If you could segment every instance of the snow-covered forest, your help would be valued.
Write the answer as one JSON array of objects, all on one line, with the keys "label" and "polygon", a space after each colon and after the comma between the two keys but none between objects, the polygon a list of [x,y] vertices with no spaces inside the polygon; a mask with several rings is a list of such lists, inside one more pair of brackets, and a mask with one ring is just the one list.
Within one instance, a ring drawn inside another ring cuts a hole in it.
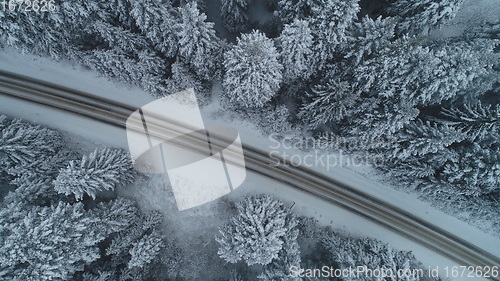
[{"label": "snow-covered forest", "polygon": [[[0,280],[79,280],[88,281],[121,280],[254,280],[303,280],[299,278],[289,278],[291,267],[321,268],[325,264],[337,265],[339,269],[357,266],[386,267],[399,270],[424,268],[410,252],[398,251],[377,240],[351,237],[348,233],[321,226],[312,218],[297,216],[291,210],[290,205],[268,195],[253,195],[236,202],[227,200],[215,215],[222,223],[221,227],[206,231],[210,236],[193,236],[187,247],[167,234],[173,226],[167,224],[163,214],[157,211],[144,212],[133,200],[113,191],[124,186],[143,184],[150,177],[133,171],[129,154],[121,149],[97,148],[87,155],[80,155],[71,140],[54,130],[19,120],[0,116],[0,183],[2,187],[2,200],[0,211]],[[191,248],[197,242],[211,245],[197,250]],[[211,261],[200,260],[199,256],[212,256]],[[416,280],[439,280],[435,279],[418,278]]]},{"label": "snow-covered forest", "polygon": [[[0,10],[0,48],[9,48],[82,66],[114,81],[136,85],[158,98],[193,86],[202,105],[216,100],[223,111],[255,123],[266,134],[311,136],[334,151],[341,142],[363,143],[350,147],[346,153],[384,159],[383,164],[374,166],[394,187],[415,193],[423,200],[496,236],[500,234],[500,142],[499,19],[486,18],[459,24],[453,21],[470,0],[143,0],[139,1],[125,0],[55,0],[55,11],[29,12],[6,8]],[[200,260],[165,234],[168,227],[161,213],[142,211],[132,199],[117,195],[118,188],[144,182],[147,177],[132,170],[130,155],[119,149],[99,147],[82,154],[57,131],[3,116],[0,120],[0,195],[3,200],[0,211],[0,280],[202,280],[190,269]],[[266,195],[254,195],[223,207],[225,223],[215,232],[206,252],[217,256],[209,280],[300,280],[286,277],[284,272],[293,265],[313,267],[328,264],[344,268],[370,261],[379,265],[416,268],[420,265],[410,253],[395,250],[376,240],[352,237],[347,233],[318,225],[314,220],[293,214],[288,203]],[[251,242],[251,230],[267,225],[266,238]],[[456,32],[433,37],[443,26],[453,26]]]}]

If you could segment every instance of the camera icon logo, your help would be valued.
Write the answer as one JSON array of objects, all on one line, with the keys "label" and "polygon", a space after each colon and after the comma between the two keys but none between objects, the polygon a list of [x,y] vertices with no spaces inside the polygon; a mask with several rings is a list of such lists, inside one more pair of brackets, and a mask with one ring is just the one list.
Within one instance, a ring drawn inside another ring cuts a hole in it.
[{"label": "camera icon logo", "polygon": [[180,211],[195,207],[217,199],[229,193],[241,185],[246,177],[245,163],[242,145],[239,134],[235,129],[224,127],[205,127],[193,88],[188,89],[154,101],[140,108],[130,115],[126,122],[126,130],[129,150],[134,161],[134,168],[138,171],[145,173],[163,173],[168,174],[177,206]]}]

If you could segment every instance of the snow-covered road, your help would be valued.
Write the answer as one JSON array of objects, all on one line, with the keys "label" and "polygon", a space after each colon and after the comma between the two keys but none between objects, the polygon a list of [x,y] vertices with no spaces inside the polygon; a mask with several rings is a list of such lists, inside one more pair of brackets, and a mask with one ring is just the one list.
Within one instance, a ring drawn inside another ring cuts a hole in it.
[{"label": "snow-covered road", "polygon": [[[438,266],[443,270],[445,265],[454,265],[451,261],[435,254],[430,250],[343,209],[300,191],[252,173],[241,187],[230,196],[242,196],[242,194],[259,192],[274,193],[284,200],[296,202],[295,212],[317,218],[324,224],[331,224],[336,227],[341,227],[360,236],[368,236],[382,240],[401,250],[410,250],[427,266]],[[22,55],[11,51],[0,55],[0,69],[18,73],[123,102],[138,107],[148,103],[154,99],[141,90],[110,82],[105,79],[97,77],[92,73],[83,69],[76,69],[65,63],[55,63],[48,60]],[[397,191],[364,176],[370,173],[366,166],[355,170],[339,167],[328,170],[318,165],[316,170],[356,187],[371,195],[391,203],[440,227],[483,249],[487,249],[495,255],[500,257],[500,241],[458,220],[435,209],[423,202],[417,200],[416,196]],[[6,98],[2,96],[0,100],[0,112],[50,126],[92,140],[97,143],[126,148],[127,144],[125,131],[117,128],[76,116],[68,116],[68,114]],[[262,135],[255,126],[244,121],[232,119],[228,116],[217,111],[217,103],[213,103],[203,109],[204,120],[207,125],[221,125],[234,127],[238,129],[244,143],[263,149],[271,147],[274,143],[267,137]],[[297,151],[293,153],[305,155],[304,151]]]}]

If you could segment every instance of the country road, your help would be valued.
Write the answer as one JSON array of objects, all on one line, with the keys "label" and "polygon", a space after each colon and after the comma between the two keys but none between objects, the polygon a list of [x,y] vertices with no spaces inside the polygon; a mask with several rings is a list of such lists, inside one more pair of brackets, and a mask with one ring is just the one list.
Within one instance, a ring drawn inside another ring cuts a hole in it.
[{"label": "country road", "polygon": [[[311,194],[374,222],[425,247],[462,265],[469,266],[500,266],[500,258],[485,249],[480,248],[454,234],[447,231],[402,209],[362,191],[355,187],[307,168],[293,165],[287,165],[288,161],[284,159],[279,159],[284,165],[271,165],[277,161],[270,158],[267,152],[252,146],[243,144],[246,168],[251,171],[273,179]],[[127,118],[137,109],[128,105],[56,85],[11,73],[0,71],[0,94],[24,101],[62,110],[70,114],[75,114],[124,129]],[[184,127],[186,124],[172,124],[164,119],[159,119],[152,123],[156,125],[150,132],[160,138],[163,130],[169,130],[176,131],[176,128]],[[197,150],[197,144],[206,141],[205,136],[193,134],[193,139],[184,145]],[[224,136],[213,136],[211,145],[218,146],[225,146]],[[492,278],[488,280],[500,280],[500,278]]]}]

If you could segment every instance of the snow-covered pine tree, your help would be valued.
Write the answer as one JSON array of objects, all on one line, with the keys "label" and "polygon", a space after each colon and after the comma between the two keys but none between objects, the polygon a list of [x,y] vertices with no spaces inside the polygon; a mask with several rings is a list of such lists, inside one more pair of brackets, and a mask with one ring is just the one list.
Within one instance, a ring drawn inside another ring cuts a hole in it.
[{"label": "snow-covered pine tree", "polygon": [[[375,135],[386,129],[393,131],[397,130],[390,127],[400,128],[409,120],[414,119],[418,111],[414,109],[406,110],[410,104],[406,104],[405,97],[400,101],[370,96],[371,78],[378,74],[361,70],[372,62],[365,62],[376,58],[394,48],[397,44],[392,42],[394,38],[394,22],[390,19],[379,18],[375,20],[366,17],[360,21],[350,26],[346,35],[346,43],[341,50],[345,59],[330,66],[331,69],[323,70],[329,73],[329,78],[314,86],[307,91],[308,95],[302,108],[300,116],[313,126],[340,121],[349,116],[349,121],[355,124],[359,121],[370,128],[372,122],[365,120],[380,120],[380,129]],[[390,57],[383,57],[384,63],[393,64],[395,69],[403,70],[403,66],[397,65],[400,60]],[[390,83],[390,77],[382,81]],[[380,90],[391,87],[383,85]],[[379,88],[373,95],[380,94]],[[359,113],[363,116],[358,119]],[[351,78],[353,74],[355,79]],[[361,109],[365,111],[360,113]]]},{"label": "snow-covered pine tree", "polygon": [[452,45],[457,47],[458,49],[471,50],[478,61],[483,62],[485,66],[486,72],[473,80],[471,85],[462,93],[463,97],[473,103],[480,99],[480,96],[486,93],[500,93],[500,53],[498,49],[500,45],[500,19],[492,22],[486,22],[482,24],[472,26],[468,29],[465,30],[461,36],[452,41]]},{"label": "snow-covered pine tree", "polygon": [[[149,82],[165,79],[167,62],[163,60],[158,54],[168,57],[175,56],[178,41],[172,31],[171,17],[164,5],[157,3],[144,3],[143,18],[154,19],[162,18],[161,24],[152,25],[146,20],[141,21],[139,8],[133,9],[131,1],[81,1],[70,4],[55,5],[56,10],[49,13],[18,13],[9,11],[4,17],[6,21],[0,21],[0,29],[9,30],[9,36],[0,36],[0,45],[10,45],[27,52],[50,56],[57,59],[66,58],[77,61],[108,76],[132,83],[139,84],[145,76]],[[159,87],[146,83],[146,90],[154,90],[158,96]],[[141,6],[142,1],[134,1],[134,5]]]},{"label": "snow-covered pine tree", "polygon": [[[96,48],[89,51],[81,52],[81,62],[91,68],[107,76],[129,83],[137,84],[146,76],[152,76],[161,77],[166,71],[166,62],[158,56],[150,46],[146,48],[138,47],[134,43],[119,45],[123,41],[127,41],[129,36],[134,38],[137,37],[140,44],[148,44],[143,38],[120,28],[113,27],[107,24],[100,25],[110,28],[106,31],[99,31],[103,33],[107,31],[111,33],[110,37],[103,41],[103,44],[111,44],[115,48]],[[114,33],[114,28],[122,31]],[[108,42],[107,40],[116,40],[112,43]]]},{"label": "snow-covered pine tree", "polygon": [[315,56],[314,62],[317,64],[317,69],[323,69],[328,61],[334,59],[339,50],[347,41],[347,30],[349,26],[351,26],[356,18],[360,8],[358,4],[359,0],[321,0],[322,4],[320,5],[314,5],[311,9],[314,16],[307,19],[309,22],[314,40],[314,47],[313,52]]},{"label": "snow-covered pine tree", "polygon": [[[77,159],[81,157],[74,151],[71,151],[67,148],[63,147],[52,156],[49,155],[45,158],[39,158],[34,161],[29,165],[18,165],[14,167],[9,169],[9,174],[18,177],[28,176],[37,178],[42,179],[55,179],[59,173],[60,170],[68,165],[69,161]],[[15,179],[12,183],[19,186],[15,181],[18,179]]]},{"label": "snow-covered pine tree", "polygon": [[345,129],[346,133],[353,136],[362,136],[373,140],[379,137],[386,137],[395,133],[401,129],[407,124],[418,117],[420,110],[413,105],[409,100],[402,97],[398,99],[379,97],[369,97],[361,96],[361,102],[358,106],[358,110],[353,118],[349,118],[350,126]]},{"label": "snow-covered pine tree", "polygon": [[58,196],[53,187],[52,182],[59,172],[59,170],[67,165],[69,161],[78,157],[76,153],[66,150],[63,146],[64,143],[60,134],[56,131],[19,120],[10,120],[0,114],[0,163],[3,164],[0,169],[0,175],[2,180],[16,186],[16,190],[9,196],[17,196],[22,197],[22,200],[34,205],[43,205],[53,200]]},{"label": "snow-covered pine tree", "polygon": [[282,19],[284,23],[291,23],[295,20],[301,20],[305,19],[309,17],[314,17],[313,11],[313,7],[321,6],[325,1],[321,0],[279,0],[278,2],[279,10],[279,14]]},{"label": "snow-covered pine tree", "polygon": [[135,24],[140,30],[143,35],[151,42],[154,47],[155,51],[167,57],[172,58],[176,56],[178,45],[178,40],[174,28],[175,22],[175,18],[173,14],[172,8],[169,3],[165,3],[154,0],[147,0],[143,1],[133,1],[130,13],[130,15],[134,20]]},{"label": "snow-covered pine tree", "polygon": [[[383,163],[385,165],[377,168],[387,171],[390,176],[398,179],[399,182],[407,184],[408,187],[417,189],[420,183],[424,182],[429,183],[433,182],[437,183],[436,175],[438,170],[442,168],[445,163],[449,160],[452,152],[448,149],[444,149],[435,153],[422,156],[409,156],[403,160],[399,159],[389,159]],[[439,192],[443,189],[437,189],[433,192]],[[427,193],[428,191],[421,189],[419,190]],[[394,155],[390,155],[391,158]]]},{"label": "snow-covered pine tree", "polygon": [[137,267],[141,268],[150,263],[159,253],[163,244],[163,236],[156,230],[151,233],[145,235],[136,242],[132,244],[133,246],[129,251],[131,258],[128,264],[129,268]]},{"label": "snow-covered pine tree", "polygon": [[454,18],[461,7],[465,0],[422,0],[418,1],[410,0],[397,0],[387,9],[389,14],[393,16],[400,17],[400,21],[398,24],[398,33],[402,34],[407,33],[414,34],[427,33],[429,29],[436,28]]},{"label": "snow-covered pine tree", "polygon": [[145,74],[140,81],[140,85],[144,91],[145,91],[153,96],[158,98],[164,96],[169,93],[173,93],[166,90],[166,84],[168,84],[163,76]]},{"label": "snow-covered pine tree", "polygon": [[363,110],[353,123],[358,124],[354,131],[368,131],[376,134],[393,133],[412,120],[418,115],[420,108],[441,103],[444,100],[450,100],[466,93],[466,90],[491,69],[492,62],[482,60],[483,56],[473,45],[463,44],[452,44],[443,46],[423,47],[415,43],[413,38],[404,37],[391,43],[389,47],[379,52],[371,59],[367,60],[353,70],[357,90],[361,92],[363,104],[358,107]]},{"label": "snow-covered pine tree", "polygon": [[243,260],[249,265],[258,264],[265,265],[271,263],[273,259],[278,258],[279,253],[283,248],[285,234],[293,229],[288,228],[294,224],[287,224],[288,211],[283,203],[267,195],[257,195],[246,198],[243,202],[237,202],[237,214],[232,218],[230,223],[219,229],[220,235],[215,238],[220,245],[218,252],[219,256],[228,262],[233,263]]},{"label": "snow-covered pine tree", "polygon": [[226,52],[224,62],[224,66],[226,71],[223,82],[224,89],[226,98],[235,106],[248,107],[246,108],[258,107],[262,107],[274,97],[280,86],[282,79],[282,66],[277,59],[279,55],[272,41],[263,34],[257,31],[247,34],[243,34],[238,40],[236,45]]},{"label": "snow-covered pine tree", "polygon": [[124,268],[119,271],[119,277],[116,279],[119,281],[123,281],[142,280],[147,280],[144,275],[144,271],[140,270],[136,270],[135,268],[131,269],[127,268]]},{"label": "snow-covered pine tree", "polygon": [[84,266],[96,260],[100,257],[98,245],[105,237],[99,228],[99,218],[89,216],[81,203],[73,205],[62,202],[55,206],[47,207],[32,207],[25,216],[16,216],[13,223],[2,226],[2,246],[0,250],[0,270],[7,267],[16,272],[14,276],[6,277],[9,281],[22,276],[22,280],[69,280],[75,272],[84,270]]},{"label": "snow-covered pine tree", "polygon": [[280,36],[277,40],[280,53],[280,61],[284,67],[283,74],[283,78],[285,82],[301,78],[305,80],[312,74],[313,65],[311,60],[312,56],[313,38],[311,34],[311,30],[307,21],[303,20],[296,20],[290,24],[286,24]]},{"label": "snow-covered pine tree", "polygon": [[122,198],[120,197],[116,199],[108,202],[103,202],[99,203],[96,207],[91,210],[94,217],[97,217],[101,219],[101,227],[106,236],[109,236],[110,234],[117,233],[124,231],[129,228],[136,222],[140,220],[140,211],[134,202],[128,199]]},{"label": "snow-covered pine tree", "polygon": [[66,195],[75,195],[76,200],[82,200],[85,193],[95,199],[98,192],[106,190],[114,190],[117,185],[129,183],[133,181],[135,174],[132,168],[132,162],[129,154],[120,149],[113,149],[105,148],[103,149],[97,149],[88,156],[83,156],[82,161],[70,161],[69,165],[64,169],[62,169],[54,182],[54,186],[57,191]]},{"label": "snow-covered pine tree", "polygon": [[196,2],[192,2],[183,7],[179,8],[179,12],[181,16],[180,22],[175,25],[175,30],[178,37],[179,55],[190,67],[194,72],[202,78],[207,80],[213,78],[220,68],[219,64],[221,59],[222,53],[221,43],[215,33],[214,24],[210,22],[206,22],[207,16],[198,10]]},{"label": "snow-covered pine tree", "polygon": [[[354,268],[361,266],[365,266],[370,269],[381,268],[389,269],[396,273],[400,270],[422,268],[422,266],[410,252],[400,251],[395,251],[388,245],[377,240],[368,238],[360,239],[356,239],[344,237],[340,238],[336,237],[337,233],[328,230],[325,235],[321,238],[321,243],[326,250],[331,254],[331,261],[339,265],[341,270],[345,269]],[[360,275],[346,278],[344,280],[355,281],[353,280],[370,281],[378,280],[375,276]],[[422,276],[411,276],[407,278],[404,276],[402,280],[398,278],[393,280],[399,280],[416,281],[421,280]]]},{"label": "snow-covered pine tree", "polygon": [[197,77],[194,73],[190,72],[188,66],[182,62],[176,61],[178,62],[173,63],[171,67],[172,76],[168,79],[161,82],[164,83],[162,86],[163,91],[160,96],[164,96],[166,92],[167,93],[175,93],[190,88],[194,88],[197,98],[198,102],[202,104],[208,102],[210,98],[210,85],[207,81],[203,81]]},{"label": "snow-covered pine tree", "polygon": [[120,50],[125,53],[138,53],[142,50],[148,47],[148,43],[145,38],[122,27],[116,26],[104,21],[97,21],[93,23],[93,29],[98,35],[101,40],[111,49],[115,49]]},{"label": "snow-covered pine tree", "polygon": [[[34,13],[26,12],[20,13],[14,10],[6,9],[0,13],[0,46],[12,46],[22,51],[30,52],[39,55],[47,55],[53,58],[59,59],[71,48],[71,44],[68,44],[70,40],[67,36],[68,32],[64,30],[67,23],[61,20],[61,16],[65,14],[65,10],[56,5],[57,10],[49,13]],[[75,27],[67,25],[68,29],[71,30]]]},{"label": "snow-covered pine tree", "polygon": [[361,21],[355,22],[353,26],[349,28],[349,31],[347,37],[347,43],[345,46],[346,58],[352,60],[351,63],[353,67],[357,66],[360,62],[371,58],[376,54],[382,52],[381,50],[386,48],[390,41],[394,39],[394,30],[396,25],[394,20],[391,18],[385,18],[379,17],[375,20],[367,16],[365,16]]},{"label": "snow-covered pine tree", "polygon": [[421,119],[408,123],[398,134],[398,143],[394,151],[394,156],[403,160],[411,156],[424,156],[428,154],[432,154],[444,149],[455,143],[460,143],[466,137],[463,132],[447,125],[432,123],[428,121],[424,122]]},{"label": "snow-covered pine tree", "polygon": [[300,269],[301,259],[299,246],[297,239],[299,232],[297,227],[298,223],[297,219],[292,215],[288,215],[286,226],[288,229],[287,233],[283,237],[283,246],[278,255],[272,262],[264,266],[264,270],[257,278],[266,281],[299,281],[303,279],[297,277],[290,277],[290,268],[293,266]]},{"label": "snow-covered pine tree", "polygon": [[[279,105],[276,107],[271,109],[263,114],[262,123],[263,131],[270,134],[275,133],[282,135],[289,133],[292,129],[292,125],[289,119],[290,117],[290,112],[286,105]],[[262,113],[260,111],[259,115],[260,117]]]},{"label": "snow-covered pine tree", "polygon": [[[147,40],[145,36],[131,31],[120,26],[116,26],[107,22],[101,21],[97,21],[93,23],[93,31],[98,34],[96,40],[101,42],[105,48],[96,48],[100,51],[95,52],[96,58],[99,58],[99,54],[113,54],[112,59],[116,60],[116,63],[112,63],[113,60],[101,60],[84,60],[87,62],[99,63],[103,67],[102,72],[111,72],[115,76],[119,77],[126,74],[121,79],[128,82],[137,83],[144,75],[162,75],[165,71],[165,61],[158,56]],[[100,65],[89,65],[94,69]],[[106,65],[111,68],[106,70]]]},{"label": "snow-covered pine tree", "polygon": [[489,78],[492,67],[498,63],[499,56],[492,53],[494,45],[482,44],[479,46],[474,43],[461,42],[435,46],[431,49],[416,56],[418,59],[418,65],[412,58],[408,62],[414,66],[410,76],[416,79],[412,81],[408,80],[410,98],[415,99],[420,105],[429,105],[438,104],[445,100],[453,99],[459,95],[462,96],[466,95],[473,99],[485,93],[485,91],[474,93],[468,92],[469,88],[474,88],[477,80],[483,82],[485,76]]},{"label": "snow-covered pine tree", "polygon": [[[116,280],[150,280],[151,275],[157,273],[150,271],[159,265],[163,269],[162,276],[165,274],[165,264],[163,255],[168,255],[168,257],[173,259],[177,254],[173,245],[166,246],[160,233],[158,225],[163,221],[163,216],[158,212],[154,211],[146,214],[141,212],[138,207],[133,201],[119,197],[112,201],[100,203],[90,210],[92,216],[100,219],[99,227],[101,231],[108,239],[104,245],[105,249],[106,257],[96,262],[89,266],[87,272],[91,272],[93,276],[99,276],[101,271],[112,272]],[[174,265],[169,264],[168,267],[170,271]],[[162,251],[169,252],[161,254]]]},{"label": "snow-covered pine tree", "polygon": [[467,134],[468,141],[472,142],[476,142],[484,144],[494,144],[500,137],[500,104],[493,105],[491,104],[484,104],[480,101],[473,103],[468,101],[459,107],[454,106],[450,108],[442,108],[442,113],[446,118],[451,120],[451,126],[455,127]]},{"label": "snow-covered pine tree", "polygon": [[22,196],[15,195],[11,196],[14,192],[10,192],[3,200],[2,205],[0,209],[0,241],[2,245],[4,240],[10,235],[10,227],[11,227],[21,220],[28,214],[32,207],[26,201],[22,200]]},{"label": "snow-covered pine tree", "polygon": [[[154,258],[165,245],[161,235],[157,227],[161,223],[163,216],[157,212],[152,212],[148,214],[142,214],[136,206],[130,202],[119,203],[130,212],[128,216],[124,216],[118,212],[122,207],[114,209],[114,216],[118,219],[111,220],[113,228],[115,234],[111,243],[106,249],[106,254],[114,259],[116,264],[126,264],[129,268],[138,267],[143,267],[152,261],[150,258]],[[146,256],[140,257],[142,250]],[[128,217],[128,221],[123,220]]]},{"label": "snow-covered pine tree", "polygon": [[25,173],[35,174],[41,167],[34,164],[55,156],[61,149],[63,142],[61,135],[56,131],[36,125],[31,124],[18,119],[10,121],[4,116],[0,116],[2,120],[2,126],[0,129],[0,170],[9,173],[9,171],[15,175],[20,174],[20,169]]},{"label": "snow-covered pine tree", "polygon": [[473,196],[477,197],[490,194],[497,194],[500,190],[500,151],[499,147],[485,148],[476,143],[469,145],[463,145],[455,150],[456,152],[455,157],[445,165],[442,174],[442,178],[453,186],[456,193],[468,196]]},{"label": "snow-covered pine tree", "polygon": [[[121,0],[105,1],[99,0],[94,3],[89,3],[88,6],[92,5],[95,7],[92,9],[101,9],[100,11],[90,10],[94,13],[100,13],[105,15],[103,17],[99,15],[98,19],[106,19],[110,22],[124,27],[131,28],[133,25],[134,20],[130,16],[130,12],[132,8],[132,1],[126,0]],[[90,20],[94,19],[94,15],[90,15]]]},{"label": "snow-covered pine tree", "polygon": [[[192,271],[192,267],[196,268],[205,263],[205,259],[199,256],[198,253],[189,249],[185,250],[178,247],[179,243],[174,240],[168,240],[162,248],[161,252],[155,262],[160,262],[165,266],[159,267],[155,267],[161,274],[166,275],[166,280],[175,279],[175,278],[187,280],[194,280],[202,278],[198,273]],[[156,271],[152,271],[153,275]]]},{"label": "snow-covered pine tree", "polygon": [[[366,61],[354,70],[354,74],[355,82],[359,84],[360,91],[366,92],[369,96],[376,96],[393,98],[398,97],[408,98],[413,92],[420,90],[415,87],[407,87],[411,82],[415,83],[423,80],[419,76],[419,72],[412,70],[423,61],[435,59],[429,48],[425,48],[415,43],[411,38],[405,37],[395,41],[387,47],[374,54],[372,59]],[[411,105],[415,105],[417,101],[410,101]]]},{"label": "snow-covered pine tree", "polygon": [[138,60],[116,49],[96,49],[82,54],[82,60],[83,64],[102,74],[124,82],[135,83],[147,72],[142,72],[137,68],[138,64]]},{"label": "snow-covered pine tree", "polygon": [[234,33],[243,31],[247,30],[250,24],[248,17],[246,13],[247,8],[250,1],[248,0],[221,0],[221,15],[224,25],[229,31]]},{"label": "snow-covered pine tree", "polygon": [[352,109],[358,104],[359,96],[349,83],[350,82],[342,81],[338,78],[331,79],[324,84],[319,84],[312,87],[311,93],[306,94],[311,101],[302,106],[298,116],[307,122],[311,126],[315,127],[320,125],[327,124],[334,122],[338,122],[351,115],[356,111]]},{"label": "snow-covered pine tree", "polygon": [[47,205],[56,200],[61,196],[55,191],[53,183],[53,178],[43,176],[39,176],[27,173],[22,175],[9,182],[17,187],[14,191],[10,192],[5,198],[13,197],[22,198],[18,199],[33,205],[42,206]]},{"label": "snow-covered pine tree", "polygon": [[64,58],[79,59],[81,50],[87,50],[95,46],[95,40],[89,39],[88,34],[95,32],[92,29],[92,21],[99,21],[115,22],[122,15],[128,15],[128,12],[122,10],[127,8],[128,1],[77,1],[70,4],[62,3],[61,5],[55,4],[55,10],[48,13],[33,13],[27,12],[23,13],[7,10],[1,13],[5,16],[0,22],[0,30],[7,30],[8,37],[4,37],[0,35],[0,39],[9,45],[24,51],[41,55],[48,55],[53,58],[58,59]]}]

